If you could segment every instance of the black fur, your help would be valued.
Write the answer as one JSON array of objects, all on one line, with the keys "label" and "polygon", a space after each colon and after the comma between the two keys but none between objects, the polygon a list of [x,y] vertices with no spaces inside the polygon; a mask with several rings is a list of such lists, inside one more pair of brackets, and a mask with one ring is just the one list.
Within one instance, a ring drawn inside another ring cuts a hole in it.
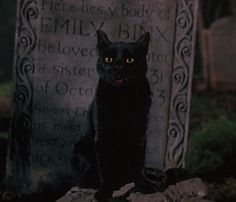
[{"label": "black fur", "polygon": [[99,55],[97,66],[97,71],[99,75],[99,81],[95,97],[89,111],[87,132],[79,141],[75,146],[72,164],[79,174],[79,186],[83,188],[97,188],[100,190],[94,195],[98,200],[104,202],[111,196],[113,191],[130,182],[134,181],[137,187],[141,182],[140,177],[144,165],[146,138],[147,118],[149,111],[151,100],[151,96],[149,84],[146,78],[147,67],[146,58],[150,38],[148,32],[141,36],[138,41],[132,43],[118,42],[114,43],[110,41],[104,32],[98,30],[97,34],[98,42],[97,46]]}]

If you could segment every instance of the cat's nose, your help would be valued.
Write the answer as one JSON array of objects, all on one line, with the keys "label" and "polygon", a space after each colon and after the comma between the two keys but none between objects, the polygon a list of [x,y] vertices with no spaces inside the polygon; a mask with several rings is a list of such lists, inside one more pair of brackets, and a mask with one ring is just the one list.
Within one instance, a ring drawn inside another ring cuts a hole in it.
[{"label": "cat's nose", "polygon": [[123,69],[122,65],[117,65],[116,64],[115,69]]},{"label": "cat's nose", "polygon": [[119,75],[116,75],[115,78],[117,80],[121,80],[123,78]]}]

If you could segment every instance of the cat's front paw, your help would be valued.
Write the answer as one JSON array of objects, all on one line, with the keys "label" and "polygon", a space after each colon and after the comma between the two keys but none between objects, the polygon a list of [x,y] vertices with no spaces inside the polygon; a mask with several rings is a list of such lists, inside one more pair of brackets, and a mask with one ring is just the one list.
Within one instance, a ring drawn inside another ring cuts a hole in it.
[{"label": "cat's front paw", "polygon": [[97,202],[109,202],[109,199],[112,199],[112,193],[99,190],[100,191],[98,191],[94,194],[94,198],[95,198]]}]

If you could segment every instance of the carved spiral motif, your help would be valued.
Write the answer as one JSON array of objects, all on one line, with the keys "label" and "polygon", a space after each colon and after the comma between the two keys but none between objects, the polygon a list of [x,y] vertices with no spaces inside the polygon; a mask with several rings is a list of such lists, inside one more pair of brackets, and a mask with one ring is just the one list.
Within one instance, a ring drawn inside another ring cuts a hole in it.
[{"label": "carved spiral motif", "polygon": [[182,83],[184,76],[185,75],[181,72],[178,72],[173,75],[174,81],[180,84]]},{"label": "carved spiral motif", "polygon": [[22,114],[21,120],[22,118],[22,124],[23,128],[27,131],[27,130],[31,129],[31,123],[32,125],[31,117],[27,114]]},{"label": "carved spiral motif", "polygon": [[20,70],[20,74],[25,75],[23,76],[30,74],[28,73],[32,73],[34,72],[34,68],[35,66],[32,60],[33,59],[29,57],[25,57],[23,58],[22,58],[20,66],[19,65]]},{"label": "carved spiral motif", "polygon": [[176,21],[176,34],[174,62],[175,65],[173,69],[172,78],[173,83],[172,88],[171,101],[170,105],[171,107],[169,127],[168,134],[168,145],[166,157],[166,168],[174,167],[179,166],[184,166],[184,159],[185,149],[186,145],[184,145],[186,141],[187,136],[186,132],[187,122],[187,117],[189,103],[187,97],[188,97],[190,81],[190,74],[193,38],[193,30],[195,22],[196,17],[194,18],[195,7],[198,3],[194,0],[177,0],[177,12],[178,10]]},{"label": "carved spiral motif", "polygon": [[181,129],[183,125],[184,127],[185,119],[185,113],[187,112],[188,106],[186,95],[184,95],[180,94],[176,96],[174,101],[173,102],[174,108],[173,106],[175,113],[176,111],[175,118],[175,122],[177,123],[179,123],[177,124],[181,126]]},{"label": "carved spiral motif", "polygon": [[31,18],[32,18],[36,19],[38,16],[38,9],[36,5],[37,5],[37,1],[35,0],[31,0],[29,1],[25,0],[24,2],[23,0],[22,6],[22,10],[21,8],[23,16],[28,20]]},{"label": "carved spiral motif", "polygon": [[14,101],[17,103],[24,103],[26,99],[25,97],[26,97],[24,93],[20,92],[16,92],[14,97]]},{"label": "carved spiral motif", "polygon": [[174,139],[178,138],[181,131],[181,129],[180,125],[175,123],[176,122],[171,122],[171,127],[170,127],[168,132],[168,136],[172,138],[176,138]]},{"label": "carved spiral motif", "polygon": [[173,80],[180,85],[184,85],[183,84],[186,78],[186,72],[183,71],[183,67],[182,66],[178,66],[180,67],[177,67],[173,73]]},{"label": "carved spiral motif", "polygon": [[20,29],[18,34],[19,36],[18,41],[18,45],[25,48],[26,50],[24,51],[28,53],[30,52],[34,49],[36,40],[36,34],[34,29],[32,26],[32,20],[37,19],[38,15],[38,11],[39,13],[37,6],[36,7],[37,2],[32,0],[31,1],[23,0],[25,1],[22,0],[20,5]]},{"label": "carved spiral motif", "polygon": [[16,87],[16,91],[14,97],[14,101],[17,105],[22,107],[23,106],[24,106],[29,96],[27,92],[28,92],[27,89],[27,87],[23,85],[17,85]]},{"label": "carved spiral motif", "polygon": [[179,101],[176,105],[176,111],[181,112],[186,112],[187,110],[187,105],[186,101],[183,100]]},{"label": "carved spiral motif", "polygon": [[183,28],[187,27],[188,23],[188,21],[185,15],[182,15],[177,18],[177,23],[180,28],[185,29]]},{"label": "carved spiral motif", "polygon": [[173,138],[176,138],[178,136],[178,132],[176,128],[171,128],[169,131],[169,136]]},{"label": "carved spiral motif", "polygon": [[189,76],[187,67],[185,66],[179,66],[175,68],[173,74],[173,80],[175,83],[176,87],[178,90],[178,92],[182,92],[186,88],[188,84],[188,80]]},{"label": "carved spiral motif", "polygon": [[31,33],[27,30],[25,30],[21,32],[19,38],[18,42],[18,46],[27,47],[31,45],[32,43]]},{"label": "carved spiral motif", "polygon": [[182,10],[177,18],[177,26],[181,29],[185,29],[187,26],[188,28],[191,23],[190,13],[186,10]]},{"label": "carved spiral motif", "polygon": [[191,52],[192,48],[191,43],[190,44],[191,40],[187,37],[186,38],[185,37],[181,43],[182,46],[179,50],[181,51],[181,54],[183,57],[190,56],[192,51]]},{"label": "carved spiral motif", "polygon": [[172,122],[170,126],[170,128],[168,134],[169,138],[168,138],[170,146],[169,144],[169,146],[167,156],[167,161],[169,165],[174,165],[180,167],[182,162],[180,161],[182,161],[183,151],[182,147],[183,133],[181,126],[176,123]]}]

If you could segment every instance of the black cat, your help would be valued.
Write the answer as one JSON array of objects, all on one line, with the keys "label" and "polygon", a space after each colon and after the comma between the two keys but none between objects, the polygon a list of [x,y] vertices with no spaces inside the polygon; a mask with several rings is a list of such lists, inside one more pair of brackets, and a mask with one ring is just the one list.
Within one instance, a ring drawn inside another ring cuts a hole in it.
[{"label": "black cat", "polygon": [[130,182],[134,182],[137,187],[141,185],[141,173],[144,165],[146,138],[147,119],[151,102],[151,96],[149,84],[146,78],[147,66],[146,57],[150,39],[149,32],[142,35],[137,41],[132,43],[118,42],[115,43],[110,41],[105,33],[101,31],[97,31],[97,45],[99,57],[97,63],[97,71],[99,75],[99,81],[95,97],[89,110],[87,132],[79,141],[75,147],[73,157],[72,164],[79,174],[79,186],[83,188],[95,188],[100,190],[95,194],[95,198],[103,202],[112,196],[113,191]]}]

